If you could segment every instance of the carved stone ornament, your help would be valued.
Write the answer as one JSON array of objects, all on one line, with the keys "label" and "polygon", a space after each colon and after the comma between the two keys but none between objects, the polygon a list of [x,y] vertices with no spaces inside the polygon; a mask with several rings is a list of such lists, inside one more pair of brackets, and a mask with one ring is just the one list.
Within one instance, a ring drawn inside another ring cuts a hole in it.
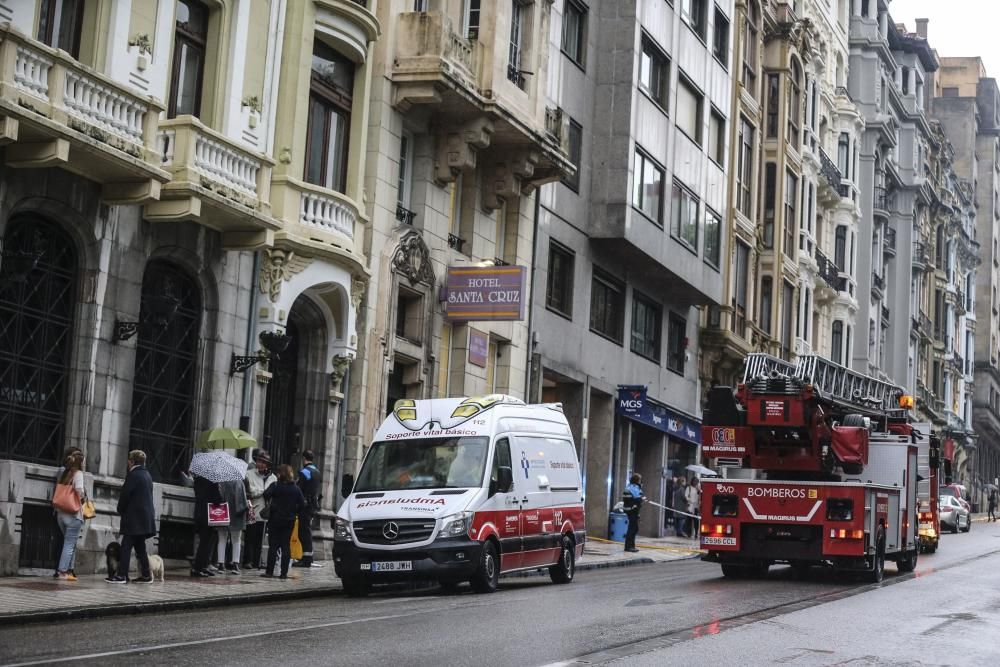
[{"label": "carved stone ornament", "polygon": [[424,283],[433,286],[435,278],[427,246],[419,233],[412,232],[402,238],[393,256],[392,263],[392,270],[405,276],[411,284]]},{"label": "carved stone ornament", "polygon": [[300,257],[293,252],[279,249],[269,249],[264,251],[264,260],[261,265],[259,277],[259,287],[262,293],[267,294],[272,302],[278,302],[283,281],[287,281],[306,268],[313,262],[312,258]]},{"label": "carved stone ornament", "polygon": [[365,280],[354,278],[351,285],[351,303],[355,310],[359,307],[368,283]]},{"label": "carved stone ornament", "polygon": [[342,382],[352,361],[351,357],[347,355],[335,355],[332,360],[332,370],[330,374],[331,388],[336,391],[340,391]]}]

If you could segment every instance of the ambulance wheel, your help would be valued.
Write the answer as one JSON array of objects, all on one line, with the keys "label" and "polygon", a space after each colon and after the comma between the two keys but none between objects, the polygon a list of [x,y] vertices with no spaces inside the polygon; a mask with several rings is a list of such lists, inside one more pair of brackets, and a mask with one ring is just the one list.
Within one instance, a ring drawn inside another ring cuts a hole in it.
[{"label": "ambulance wheel", "polygon": [[342,582],[345,593],[350,597],[366,597],[369,592],[369,585],[367,581],[361,578],[346,577],[348,578],[342,578]]},{"label": "ambulance wheel", "polygon": [[499,557],[495,544],[491,541],[487,541],[483,546],[480,558],[479,566],[476,572],[470,580],[471,587],[478,593],[492,593],[496,591],[498,584],[500,564]]},{"label": "ambulance wheel", "polygon": [[914,549],[902,557],[897,560],[897,568],[900,573],[906,573],[913,572],[916,568],[919,549]]},{"label": "ambulance wheel", "polygon": [[572,582],[575,572],[575,551],[573,542],[569,537],[564,535],[561,539],[559,561],[554,565],[549,568],[550,577],[554,583],[560,584],[564,584]]},{"label": "ambulance wheel", "polygon": [[881,583],[884,577],[885,555],[885,538],[883,530],[879,530],[876,545],[876,552],[873,558],[872,569],[866,573],[867,580],[871,583]]}]

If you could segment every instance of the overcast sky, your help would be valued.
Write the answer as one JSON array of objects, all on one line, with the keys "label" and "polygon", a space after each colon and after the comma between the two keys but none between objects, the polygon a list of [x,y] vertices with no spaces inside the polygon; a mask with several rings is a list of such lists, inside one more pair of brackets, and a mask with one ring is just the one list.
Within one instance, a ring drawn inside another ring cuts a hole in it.
[{"label": "overcast sky", "polygon": [[928,29],[929,43],[941,57],[982,56],[989,76],[1000,79],[1000,41],[997,29],[1000,24],[1000,0],[893,0],[890,5],[890,13],[895,23],[905,23],[909,31],[915,32],[915,18],[930,18]]}]

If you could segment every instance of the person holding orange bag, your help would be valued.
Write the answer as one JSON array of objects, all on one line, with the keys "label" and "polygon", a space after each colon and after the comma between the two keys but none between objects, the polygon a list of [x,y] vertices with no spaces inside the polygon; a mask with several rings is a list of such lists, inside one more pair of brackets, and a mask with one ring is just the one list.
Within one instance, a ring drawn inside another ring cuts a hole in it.
[{"label": "person holding orange bag", "polygon": [[86,493],[84,485],[83,457],[74,453],[65,459],[62,472],[58,479],[52,502],[56,512],[57,521],[64,536],[63,546],[57,570],[58,579],[66,581],[76,581],[78,577],[72,572],[75,556],[77,541],[84,523],[82,511],[83,499]]}]

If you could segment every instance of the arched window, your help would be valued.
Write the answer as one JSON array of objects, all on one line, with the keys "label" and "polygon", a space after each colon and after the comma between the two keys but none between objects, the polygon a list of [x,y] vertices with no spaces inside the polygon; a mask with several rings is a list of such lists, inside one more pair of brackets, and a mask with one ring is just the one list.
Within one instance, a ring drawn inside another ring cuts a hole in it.
[{"label": "arched window", "polygon": [[75,312],[75,287],[77,283],[77,258],[72,241],[57,225],[38,218],[22,218],[11,222],[4,237],[0,259],[0,457],[49,464],[56,463],[65,443],[65,424],[72,335]]},{"label": "arched window", "polygon": [[193,437],[197,363],[201,317],[201,299],[197,285],[190,277],[169,263],[153,260],[147,267],[143,278],[134,377],[129,449],[142,449],[147,455],[147,468],[155,481],[177,481],[186,466]]},{"label": "arched window", "polygon": [[793,58],[791,62],[790,85],[788,101],[788,134],[787,141],[795,148],[799,148],[800,129],[801,125],[800,121],[801,107],[802,73],[801,68],[797,60]]}]

